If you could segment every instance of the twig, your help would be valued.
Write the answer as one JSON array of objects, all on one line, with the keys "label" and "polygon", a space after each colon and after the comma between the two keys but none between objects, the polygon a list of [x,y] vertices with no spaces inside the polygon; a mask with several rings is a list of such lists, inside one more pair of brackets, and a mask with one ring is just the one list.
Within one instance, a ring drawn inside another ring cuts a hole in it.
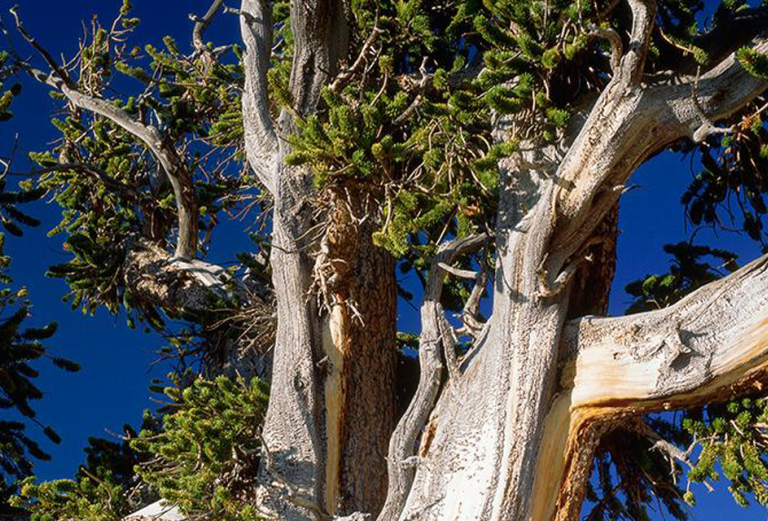
[{"label": "twig", "polygon": [[610,43],[611,49],[610,66],[615,76],[618,72],[623,52],[623,46],[621,38],[617,31],[609,27],[605,28],[594,25],[590,28],[590,34],[606,40]]},{"label": "twig", "polygon": [[192,38],[193,45],[196,50],[196,54],[205,54],[210,55],[210,51],[203,40],[204,34],[210,24],[223,5],[223,0],[213,0],[213,2],[206,13],[202,17],[198,17],[194,14],[190,14],[189,17],[194,23]]},{"label": "twig", "polygon": [[426,56],[423,60],[419,70],[421,78],[417,86],[417,93],[413,101],[400,116],[399,116],[392,122],[396,126],[401,125],[407,121],[422,102],[423,93],[429,83],[431,76],[427,74],[426,68],[427,60]]},{"label": "twig", "polygon": [[[339,73],[329,87],[331,92],[339,92],[349,80],[363,67],[368,53],[378,38],[378,36],[384,31],[376,25],[375,25],[363,45],[357,58],[351,67]],[[378,24],[378,16],[376,16],[377,22]]]},{"label": "twig", "polygon": [[48,51],[39,44],[26,30],[21,22],[20,18],[17,11],[19,5],[14,5],[9,11],[15,19],[16,26],[19,32],[26,41],[41,55],[48,65],[61,80],[70,88],[75,88],[73,83],[67,74],[58,64]]},{"label": "twig", "polygon": [[698,91],[701,68],[700,65],[697,69],[696,76],[692,85],[691,97],[695,110],[701,121],[701,126],[693,133],[692,138],[695,143],[703,143],[709,136],[717,134],[728,134],[737,131],[735,126],[723,128],[715,126],[711,119],[706,115],[701,106],[698,97]]}]

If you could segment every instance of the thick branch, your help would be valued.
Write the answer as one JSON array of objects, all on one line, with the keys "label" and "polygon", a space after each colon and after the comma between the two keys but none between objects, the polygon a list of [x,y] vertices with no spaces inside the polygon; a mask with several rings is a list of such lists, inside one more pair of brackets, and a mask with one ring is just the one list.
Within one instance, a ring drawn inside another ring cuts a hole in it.
[{"label": "thick branch", "polygon": [[115,105],[100,98],[80,91],[54,62],[50,56],[25,30],[18,15],[13,11],[17,27],[24,38],[40,52],[54,72],[48,74],[34,68],[24,61],[12,50],[15,59],[20,67],[38,81],[58,90],[75,106],[106,118],[132,135],[146,145],[160,164],[168,177],[173,188],[177,206],[179,233],[176,250],[176,257],[192,259],[196,257],[198,225],[198,211],[194,183],[183,161],[178,155],[172,144],[168,143],[154,126],[143,124]]},{"label": "thick branch", "polygon": [[224,268],[199,260],[188,260],[170,257],[165,250],[149,242],[142,241],[133,246],[126,256],[124,267],[126,286],[130,288],[136,299],[160,308],[172,316],[184,310],[204,312],[210,309],[211,296],[230,301],[237,293],[241,298],[248,299],[247,293],[231,276]]},{"label": "thick branch", "polygon": [[[612,80],[599,98],[558,170],[560,189],[557,206],[557,229],[545,271],[552,275],[559,273],[568,258],[578,251],[621,194],[615,187],[623,187],[637,167],[648,158],[678,139],[695,136],[705,121],[715,122],[729,116],[749,103],[768,89],[768,80],[753,77],[738,63],[735,54],[731,55],[701,77],[695,90],[695,76],[676,86],[626,86]],[[753,38],[754,48],[760,52],[768,52],[768,32]]]},{"label": "thick branch", "polygon": [[242,102],[245,137],[245,149],[249,163],[267,190],[274,194],[276,186],[278,142],[269,108],[267,84],[267,72],[269,68],[273,36],[272,9],[270,0],[243,0],[241,7],[241,33],[246,48],[243,60],[245,75],[245,83]]},{"label": "thick branch", "polygon": [[640,413],[692,406],[707,402],[722,400],[746,386],[761,386],[758,380],[768,366],[768,254],[749,264],[728,277],[705,286],[674,305],[661,310],[617,318],[599,318],[587,317],[568,323],[563,334],[564,350],[577,353],[574,365],[564,372],[563,385],[573,389],[572,407],[615,407]]},{"label": "thick branch", "polygon": [[453,349],[453,345],[447,346],[445,326],[451,327],[446,323],[440,300],[446,271],[443,266],[450,265],[455,258],[462,254],[482,246],[486,240],[486,235],[476,235],[463,239],[455,240],[442,245],[432,263],[428,277],[421,312],[422,331],[420,335],[419,346],[420,377],[416,393],[408,408],[395,429],[390,440],[388,459],[389,484],[386,502],[378,518],[379,521],[392,521],[399,518],[412,485],[415,472],[415,465],[409,463],[416,447],[416,442],[424,427],[437,399],[443,375],[443,364],[440,354],[440,346]]},{"label": "thick branch", "polygon": [[734,393],[762,389],[761,380],[768,370],[768,264],[768,254],[725,278],[701,288],[675,305],[662,310],[617,318],[587,317],[568,322],[561,337],[560,352],[567,361],[561,373],[560,391],[547,416],[541,459],[536,471],[535,502],[532,519],[538,521],[571,521],[577,519],[592,463],[591,456],[601,435],[615,426],[649,412],[688,407],[729,399]]},{"label": "thick branch", "polygon": [[651,39],[657,7],[655,0],[627,0],[632,12],[632,27],[628,52],[621,61],[621,68],[622,80],[628,83],[636,83],[642,76],[646,58]]},{"label": "thick branch", "polygon": [[104,100],[69,87],[61,82],[57,88],[76,106],[108,119],[134,136],[146,145],[163,168],[171,184],[176,200],[179,230],[175,256],[180,258],[193,259],[197,256],[198,212],[194,183],[184,163],[171,144],[167,143],[156,128],[139,122],[123,110]]},{"label": "thick branch", "polygon": [[621,37],[615,29],[609,27],[605,28],[596,26],[592,28],[591,33],[597,37],[605,39],[610,44],[611,50],[611,54],[610,61],[611,69],[614,75],[618,73],[620,66],[623,53],[623,46]]}]

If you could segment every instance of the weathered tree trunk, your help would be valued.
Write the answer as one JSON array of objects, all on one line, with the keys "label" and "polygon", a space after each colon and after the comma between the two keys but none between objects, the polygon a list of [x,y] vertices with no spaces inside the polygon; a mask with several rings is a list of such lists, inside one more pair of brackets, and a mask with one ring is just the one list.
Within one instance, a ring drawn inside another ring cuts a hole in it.
[{"label": "weathered tree trunk", "polygon": [[[273,460],[266,465],[266,476],[296,489],[285,491],[287,504],[296,503],[300,506],[313,503],[329,514],[379,510],[386,494],[386,464],[387,442],[394,425],[394,396],[396,293],[393,258],[372,245],[368,226],[342,228],[329,242],[333,254],[342,249],[350,255],[347,259],[334,254],[334,260],[354,269],[337,270],[332,287],[326,289],[334,294],[328,306],[318,300],[314,283],[317,261],[309,255],[313,245],[307,233],[311,220],[296,209],[295,198],[281,197],[275,209],[272,258],[273,276],[278,306],[278,324],[270,404],[263,436]],[[296,184],[284,183],[283,189],[308,193],[312,188],[306,174],[289,169],[286,178],[295,180]],[[286,498],[278,497],[274,503],[280,519],[304,519],[303,509],[285,508]]]},{"label": "weathered tree trunk", "polygon": [[[268,61],[269,8],[259,2],[244,1],[243,8],[253,16],[243,18],[243,33],[247,47],[246,66],[249,72],[244,107],[247,125],[247,146],[253,166],[266,168],[262,177],[275,199],[272,260],[278,319],[270,402],[264,429],[264,442],[269,455],[263,469],[263,479],[283,486],[262,489],[262,509],[284,520],[305,519],[308,511],[323,516],[361,511],[378,512],[386,494],[386,447],[394,422],[394,394],[396,295],[393,258],[372,245],[370,224],[362,225],[355,221],[356,201],[347,201],[319,209],[310,204],[315,193],[308,170],[286,166],[283,161],[290,145],[276,139],[267,115],[260,119],[264,99],[258,99]],[[321,89],[338,70],[338,61],[347,54],[348,39],[345,14],[339,2],[321,1],[311,4],[292,4],[292,28],[297,39],[290,84],[298,112],[307,116],[316,110]],[[291,135],[292,117],[285,111],[278,122],[281,135]],[[274,163],[264,162],[261,155],[265,149]]]},{"label": "weathered tree trunk", "polygon": [[534,170],[521,169],[513,162],[502,166],[502,182],[505,189],[501,195],[497,234],[499,259],[497,263],[493,315],[484,338],[464,362],[459,381],[450,381],[435,409],[436,432],[424,461],[419,466],[414,485],[404,511],[405,518],[422,519],[523,519],[530,506],[538,445],[542,435],[544,418],[554,389],[559,335],[568,310],[568,290],[553,296],[540,295],[540,267],[545,260],[553,223],[551,216],[556,186],[552,178]]},{"label": "weathered tree trunk", "polygon": [[[310,239],[315,222],[307,205],[313,191],[308,173],[283,165],[287,145],[276,137],[264,98],[271,24],[263,2],[243,1],[247,76],[244,109],[249,160],[275,199],[272,265],[278,305],[278,327],[271,400],[264,435],[266,450],[261,497],[264,510],[286,520],[325,519],[358,511],[376,515],[383,502],[385,487],[384,464],[389,464],[389,483],[380,521],[400,519],[549,521],[574,519],[578,515],[596,444],[615,419],[659,407],[659,394],[648,394],[647,380],[653,379],[654,354],[640,356],[648,370],[628,392],[644,406],[635,409],[601,401],[605,387],[593,390],[580,379],[579,370],[594,377],[594,362],[617,369],[628,357],[608,358],[584,343],[611,345],[627,331],[611,323],[567,319],[577,312],[591,312],[604,306],[605,289],[612,276],[611,262],[602,264],[598,290],[579,284],[594,252],[615,238],[615,229],[599,230],[601,223],[609,222],[627,179],[643,161],[681,137],[699,139],[714,131],[711,122],[727,116],[767,89],[766,81],[748,77],[731,56],[699,78],[683,78],[678,85],[645,84],[643,69],[655,15],[653,0],[629,0],[633,21],[629,49],[614,48],[613,77],[593,106],[575,118],[558,146],[528,148],[501,163],[501,189],[496,230],[497,259],[493,314],[472,350],[459,365],[455,357],[452,335],[439,302],[444,263],[478,243],[478,237],[445,245],[433,262],[421,315],[420,357],[422,374],[416,396],[392,435],[394,295],[393,260],[371,247],[368,228],[354,225],[354,210],[331,215],[319,245]],[[339,1],[292,2],[292,22],[297,43],[290,83],[297,112],[308,115],[316,108],[320,87],[333,76],[347,39]],[[495,139],[506,140],[507,121],[498,120]],[[281,136],[290,134],[290,120],[284,113],[279,124]],[[753,330],[735,318],[734,335]],[[646,318],[669,329],[668,315]],[[764,36],[754,39],[758,51],[768,45]],[[690,365],[700,382],[709,377]],[[762,305],[752,308],[753,318],[763,313]],[[650,326],[638,342],[654,335]],[[664,397],[678,392],[662,386]],[[389,439],[388,462],[383,455]]]}]

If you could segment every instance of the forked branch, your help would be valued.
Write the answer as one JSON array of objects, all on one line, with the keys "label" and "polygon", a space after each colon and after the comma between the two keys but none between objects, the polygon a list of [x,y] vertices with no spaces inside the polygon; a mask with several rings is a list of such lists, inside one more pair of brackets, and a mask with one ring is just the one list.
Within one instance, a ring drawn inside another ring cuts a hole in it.
[{"label": "forked branch", "polygon": [[201,18],[190,13],[190,17],[194,22],[192,37],[192,42],[197,54],[208,54],[210,52],[203,39],[204,34],[210,24],[223,6],[225,0],[213,0],[213,2],[205,14]]},{"label": "forked branch", "polygon": [[[419,353],[420,375],[416,393],[408,408],[396,427],[389,444],[388,465],[389,482],[386,502],[378,518],[379,521],[391,521],[399,518],[412,485],[416,468],[412,464],[408,464],[413,455],[417,440],[424,428],[438,396],[444,369],[440,348],[453,349],[453,345],[446,345],[452,341],[445,337],[453,333],[446,330],[447,322],[440,301],[446,271],[444,266],[449,265],[460,255],[481,247],[486,241],[486,235],[482,234],[448,242],[441,246],[436,257],[432,259],[421,311],[422,330],[419,340]],[[453,370],[458,371],[454,365]]]},{"label": "forked branch", "polygon": [[171,184],[176,199],[179,230],[175,256],[180,258],[195,259],[197,250],[198,212],[194,183],[183,159],[179,156],[172,143],[168,142],[156,127],[142,123],[114,104],[98,97],[81,91],[55,62],[49,53],[26,31],[16,10],[12,9],[18,31],[43,57],[54,72],[46,73],[33,67],[25,61],[11,48],[14,59],[22,70],[38,81],[58,90],[75,106],[106,118],[129,133],[144,144],[160,164]]},{"label": "forked branch", "polygon": [[[626,85],[612,80],[598,99],[557,171],[560,187],[557,204],[557,225],[545,271],[555,278],[563,268],[566,260],[581,249],[621,194],[613,189],[625,185],[636,168],[647,159],[673,142],[682,138],[697,136],[704,120],[711,125],[741,109],[768,89],[768,80],[752,76],[740,64],[734,52],[698,79],[694,77],[677,85]],[[768,52],[768,34],[764,31],[753,38],[753,49],[759,52]],[[622,68],[630,62],[631,50],[622,60]]]},{"label": "forked branch", "polygon": [[[768,364],[768,254],[728,276],[705,286],[674,305],[661,310],[617,318],[584,317],[567,323],[561,338],[560,353],[569,353],[573,360],[564,365],[557,397],[547,416],[543,446],[552,457],[538,465],[535,492],[537,508],[533,520],[571,521],[577,518],[592,462],[591,455],[602,432],[651,412],[690,407],[729,399],[736,393],[762,389]],[[685,462],[685,456],[662,443],[657,448]]]}]

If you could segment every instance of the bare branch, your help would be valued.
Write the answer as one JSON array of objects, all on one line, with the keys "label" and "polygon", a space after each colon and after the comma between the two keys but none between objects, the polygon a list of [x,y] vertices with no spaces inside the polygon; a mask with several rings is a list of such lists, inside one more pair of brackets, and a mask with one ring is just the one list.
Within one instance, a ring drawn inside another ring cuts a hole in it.
[{"label": "bare branch", "polygon": [[362,46],[357,58],[351,67],[339,73],[329,87],[331,91],[336,92],[340,91],[351,78],[360,71],[367,61],[368,56],[371,52],[376,41],[383,30],[375,25],[370,34]]},{"label": "bare branch", "polygon": [[487,235],[483,233],[474,235],[468,237],[447,242],[440,246],[438,250],[438,254],[433,258],[431,268],[427,278],[427,284],[424,297],[425,302],[428,301],[439,302],[443,286],[445,267],[450,265],[458,256],[462,255],[481,247],[487,239]]},{"label": "bare branch", "polygon": [[9,11],[12,15],[14,17],[17,29],[22,36],[43,58],[46,63],[60,80],[61,79],[67,86],[73,87],[74,85],[67,74],[58,64],[49,52],[36,41],[26,30],[21,22],[20,18],[17,11],[19,5],[14,5]]},{"label": "bare branch", "polygon": [[699,92],[700,68],[698,68],[695,79],[692,85],[692,89],[691,98],[693,105],[701,120],[701,126],[695,131],[691,137],[694,143],[703,143],[710,135],[732,133],[736,130],[733,126],[725,128],[717,127],[705,113],[701,106],[698,98]]},{"label": "bare branch", "polygon": [[674,305],[661,310],[618,318],[601,318],[587,317],[568,323],[564,332],[562,349],[577,353],[574,366],[566,372],[563,385],[572,389],[572,407],[631,408],[634,414],[692,406],[706,402],[726,399],[734,392],[754,384],[768,369],[768,301],[768,256],[763,256],[725,278],[705,286]]},{"label": "bare branch", "polygon": [[240,18],[241,32],[245,47],[243,61],[245,73],[245,83],[242,102],[245,137],[245,149],[249,163],[267,190],[274,194],[276,189],[278,142],[269,108],[267,85],[267,72],[269,68],[273,36],[272,9],[270,0],[242,0]]},{"label": "bare branch", "polygon": [[[638,419],[630,423],[630,427],[653,443],[650,450],[663,454],[670,464],[670,472],[674,484],[677,484],[677,477],[680,471],[674,461],[678,461],[686,465],[689,469],[693,469],[695,465],[691,458],[691,454],[696,444],[696,439],[686,451],[684,451],[661,436],[642,419]],[[706,481],[702,482],[709,492],[713,492],[713,487]]]},{"label": "bare branch", "polygon": [[440,246],[436,256],[432,261],[427,280],[421,314],[422,331],[420,335],[419,346],[420,377],[416,393],[390,439],[388,459],[389,482],[386,502],[377,520],[384,521],[398,519],[403,509],[414,478],[415,470],[411,465],[403,466],[403,462],[413,455],[417,440],[424,427],[437,399],[443,375],[443,366],[440,356],[440,346],[442,345],[454,379],[459,376],[458,365],[455,356],[453,341],[453,332],[446,320],[440,301],[444,279],[444,266],[448,265],[458,256],[482,246],[487,239],[485,233],[451,241]]},{"label": "bare branch", "polygon": [[596,36],[604,39],[608,41],[611,47],[611,55],[610,59],[611,69],[615,75],[618,74],[619,69],[623,53],[623,46],[621,38],[617,31],[609,27],[605,28],[597,26],[593,26],[591,29],[591,33]]},{"label": "bare branch", "polygon": [[477,275],[473,288],[465,304],[461,317],[464,326],[456,332],[460,334],[467,334],[477,341],[484,326],[478,318],[480,302],[486,289],[487,279],[487,272],[485,259],[485,255],[480,264],[480,271]]},{"label": "bare branch", "polygon": [[644,69],[645,61],[651,40],[651,35],[654,25],[654,20],[657,10],[656,0],[627,0],[632,12],[632,27],[628,52],[621,61],[621,69],[622,81],[629,83],[637,83],[642,76]]},{"label": "bare branch", "polygon": [[[745,106],[768,89],[768,81],[752,76],[738,64],[735,54],[731,55],[700,77],[697,88],[695,77],[677,85],[646,86],[636,85],[628,87],[619,82],[611,81],[595,104],[556,173],[560,187],[557,204],[557,225],[546,270],[551,274],[558,274],[568,259],[581,249],[603,217],[613,207],[620,194],[612,188],[625,185],[631,175],[642,162],[678,139],[697,136],[703,119],[713,124]],[[753,48],[760,52],[768,52],[768,33],[764,32],[753,39]]]},{"label": "bare branch", "polygon": [[446,364],[448,372],[448,376],[450,381],[456,382],[460,375],[459,363],[456,353],[456,346],[458,342],[454,330],[444,315],[440,319],[439,323],[441,339]]},{"label": "bare branch", "polygon": [[190,14],[190,19],[194,21],[192,40],[193,45],[196,50],[196,53],[203,54],[208,54],[210,51],[203,40],[204,34],[210,24],[223,5],[224,0],[214,0],[206,13],[202,17],[198,17],[194,14]]},{"label": "bare branch", "polygon": [[443,270],[457,277],[466,279],[475,280],[478,278],[478,273],[471,270],[465,270],[453,267],[447,264],[443,263],[439,263],[439,267]]},{"label": "bare branch", "polygon": [[413,114],[422,102],[423,101],[424,91],[429,84],[432,75],[427,74],[426,68],[427,62],[427,58],[425,57],[419,69],[421,77],[417,85],[415,97],[409,106],[393,121],[393,125],[398,126],[404,124]]}]

